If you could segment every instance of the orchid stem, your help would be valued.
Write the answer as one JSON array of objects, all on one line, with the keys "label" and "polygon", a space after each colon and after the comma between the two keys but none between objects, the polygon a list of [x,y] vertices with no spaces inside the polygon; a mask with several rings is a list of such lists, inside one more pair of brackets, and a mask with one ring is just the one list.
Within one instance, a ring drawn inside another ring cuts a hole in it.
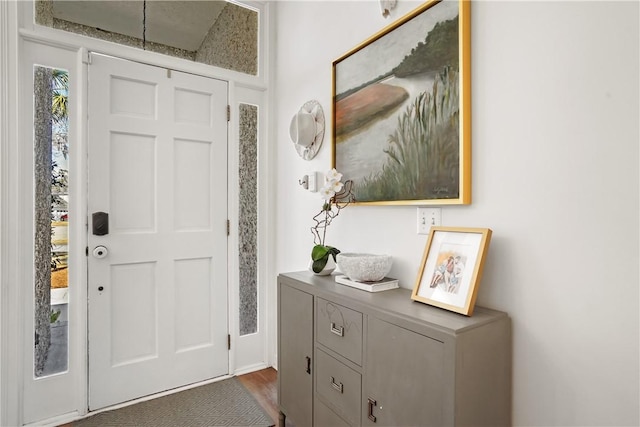
[{"label": "orchid stem", "polygon": [[[321,241],[321,245],[324,246],[325,239],[326,235],[326,225],[323,229],[323,233]],[[325,211],[325,224],[327,223],[328,217],[328,211]]]}]

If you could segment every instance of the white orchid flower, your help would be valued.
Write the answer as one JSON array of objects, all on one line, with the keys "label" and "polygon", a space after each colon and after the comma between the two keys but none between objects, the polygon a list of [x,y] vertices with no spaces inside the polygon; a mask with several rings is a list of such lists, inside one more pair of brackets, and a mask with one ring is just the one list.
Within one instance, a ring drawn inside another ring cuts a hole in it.
[{"label": "white orchid flower", "polygon": [[335,191],[334,191],[332,186],[328,185],[321,188],[320,192],[319,192],[321,196],[325,201],[329,201],[331,198],[335,196]]},{"label": "white orchid flower", "polygon": [[340,181],[343,175],[343,174],[338,172],[335,168],[334,168],[327,172],[326,176],[326,180],[331,183],[332,182],[336,182]]},{"label": "white orchid flower", "polygon": [[344,185],[343,183],[339,181],[334,181],[336,182],[331,182],[327,185],[331,187],[331,188],[334,193],[337,193],[342,190],[342,189]]}]

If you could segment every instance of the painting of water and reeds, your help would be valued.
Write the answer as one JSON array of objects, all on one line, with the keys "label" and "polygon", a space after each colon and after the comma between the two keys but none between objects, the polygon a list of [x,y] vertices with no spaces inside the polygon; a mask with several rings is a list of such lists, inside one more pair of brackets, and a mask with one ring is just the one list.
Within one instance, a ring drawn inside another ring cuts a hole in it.
[{"label": "painting of water and reeds", "polygon": [[469,3],[461,0],[430,1],[380,32],[333,63],[334,117],[334,167],[342,172],[345,179],[353,180],[356,200],[360,203],[395,204],[470,204],[470,164]]}]

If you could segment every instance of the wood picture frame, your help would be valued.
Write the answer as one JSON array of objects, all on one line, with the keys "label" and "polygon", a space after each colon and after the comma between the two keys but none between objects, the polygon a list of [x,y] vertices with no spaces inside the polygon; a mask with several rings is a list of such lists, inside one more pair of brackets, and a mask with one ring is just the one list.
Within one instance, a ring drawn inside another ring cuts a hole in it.
[{"label": "wood picture frame", "polygon": [[470,0],[433,0],[427,2],[377,33],[333,62],[332,67],[333,95],[333,119],[332,164],[345,178],[353,180],[356,204],[422,205],[471,204],[471,149]]},{"label": "wood picture frame", "polygon": [[484,228],[469,228],[436,226],[431,228],[414,288],[411,296],[412,300],[417,301],[469,316],[472,315],[483,270],[485,260],[492,233],[492,229]]}]

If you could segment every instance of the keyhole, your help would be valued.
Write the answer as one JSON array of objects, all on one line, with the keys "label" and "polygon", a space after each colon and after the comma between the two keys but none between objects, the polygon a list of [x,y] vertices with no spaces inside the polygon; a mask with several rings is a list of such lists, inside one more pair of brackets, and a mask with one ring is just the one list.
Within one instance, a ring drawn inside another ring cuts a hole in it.
[{"label": "keyhole", "polygon": [[104,287],[103,286],[99,286],[98,289],[98,291],[103,291],[104,289]]}]

